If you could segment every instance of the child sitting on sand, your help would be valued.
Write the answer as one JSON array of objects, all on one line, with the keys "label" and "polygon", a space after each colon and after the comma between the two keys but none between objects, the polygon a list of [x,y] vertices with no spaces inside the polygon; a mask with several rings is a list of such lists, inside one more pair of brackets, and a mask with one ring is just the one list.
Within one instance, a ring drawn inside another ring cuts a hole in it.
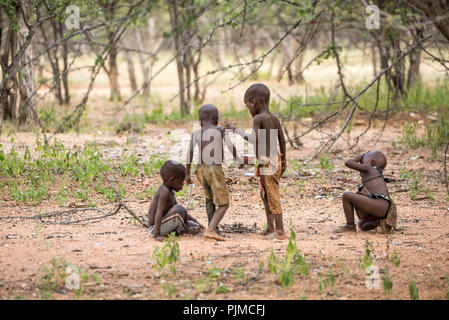
[{"label": "child sitting on sand", "polygon": [[337,229],[337,232],[350,231],[356,232],[356,226],[354,222],[354,208],[359,220],[359,227],[362,231],[366,231],[374,229],[380,226],[383,233],[389,233],[394,228],[396,228],[397,216],[397,209],[395,203],[391,200],[386,183],[388,180],[384,178],[383,171],[387,164],[386,156],[380,151],[372,151],[362,155],[358,155],[353,158],[346,161],[345,165],[350,168],[360,172],[362,179],[362,184],[359,188],[357,193],[349,192],[344,192],[343,197],[343,207],[347,224]]},{"label": "child sitting on sand", "polygon": [[224,158],[223,147],[223,140],[225,140],[228,148],[232,153],[238,164],[243,164],[243,162],[236,152],[236,148],[232,143],[229,138],[225,136],[225,131],[223,127],[218,127],[219,114],[217,108],[212,105],[203,105],[199,110],[199,120],[201,124],[201,129],[194,132],[192,136],[187,154],[186,175],[186,183],[191,184],[190,170],[193,157],[194,149],[197,145],[199,151],[198,162],[199,164],[196,170],[196,175],[198,180],[202,185],[206,200],[206,208],[208,219],[208,227],[204,235],[207,238],[222,241],[226,239],[217,234],[217,227],[229,206],[229,197],[224,174],[222,168],[222,163]]},{"label": "child sitting on sand", "polygon": [[184,233],[189,234],[197,234],[204,228],[199,222],[188,214],[185,208],[177,204],[174,192],[182,190],[185,178],[185,167],[181,164],[177,162],[169,160],[164,163],[160,170],[160,174],[163,180],[163,183],[155,194],[150,204],[148,216],[148,221],[150,232],[157,240],[163,240],[165,236],[174,231],[180,234]]},{"label": "child sitting on sand", "polygon": [[243,130],[228,126],[230,129],[234,129],[236,133],[240,135],[247,141],[254,144],[256,156],[259,161],[256,174],[260,179],[261,196],[264,204],[267,220],[267,228],[262,234],[268,236],[274,236],[280,239],[286,239],[283,224],[282,211],[279,186],[280,179],[287,167],[286,160],[286,144],[284,134],[279,119],[269,111],[270,91],[267,86],[257,83],[250,86],[246,91],[244,97],[244,102],[253,117],[253,133],[248,135]]}]

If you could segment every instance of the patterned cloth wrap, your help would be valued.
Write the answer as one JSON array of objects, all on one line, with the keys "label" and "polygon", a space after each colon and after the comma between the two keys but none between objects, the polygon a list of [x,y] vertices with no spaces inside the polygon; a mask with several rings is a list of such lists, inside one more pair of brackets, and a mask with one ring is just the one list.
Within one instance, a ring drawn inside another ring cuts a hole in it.
[{"label": "patterned cloth wrap", "polygon": [[195,173],[198,179],[201,184],[206,198],[213,201],[213,202],[217,207],[227,205],[229,204],[229,195],[226,183],[226,179],[222,169],[222,166],[218,164],[214,165],[208,165],[200,164],[197,168]]},{"label": "patterned cloth wrap", "polygon": [[[166,218],[161,221],[160,232],[160,236],[165,236],[172,232],[176,231],[179,234],[185,231],[187,227],[182,218],[180,214],[174,214]],[[149,227],[150,234],[151,233],[154,237],[154,225]]]},{"label": "patterned cloth wrap", "polygon": [[[380,221],[381,233],[390,233],[394,229],[396,229],[397,221],[397,208],[395,204],[388,195],[380,194],[372,194],[368,191],[366,187],[363,187],[358,193],[369,197],[373,199],[382,199],[389,202],[389,208],[384,218],[381,218]],[[370,215],[355,207],[356,214],[360,220],[362,220]]]},{"label": "patterned cloth wrap", "polygon": [[260,158],[261,162],[258,166],[256,172],[256,176],[260,177],[260,184],[261,194],[262,198],[267,200],[269,209],[271,214],[282,214],[282,210],[280,198],[280,194],[279,185],[281,174],[282,169],[281,160],[281,154],[274,156],[270,158],[262,156]]}]

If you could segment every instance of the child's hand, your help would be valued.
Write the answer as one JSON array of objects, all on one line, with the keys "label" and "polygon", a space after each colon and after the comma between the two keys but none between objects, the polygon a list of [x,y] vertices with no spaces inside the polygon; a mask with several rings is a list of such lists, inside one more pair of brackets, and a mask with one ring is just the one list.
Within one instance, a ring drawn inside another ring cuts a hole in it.
[{"label": "child's hand", "polygon": [[223,126],[225,129],[236,130],[237,128],[231,125],[226,123],[226,124],[223,125]]},{"label": "child's hand", "polygon": [[354,157],[354,161],[358,162],[362,162],[360,161],[363,159],[363,155],[359,154]]},{"label": "child's hand", "polygon": [[287,163],[284,159],[281,164],[282,165],[281,170],[281,176],[283,175],[287,168]]},{"label": "child's hand", "polygon": [[190,174],[187,174],[185,178],[185,181],[187,185],[189,185],[193,183],[191,178]]}]

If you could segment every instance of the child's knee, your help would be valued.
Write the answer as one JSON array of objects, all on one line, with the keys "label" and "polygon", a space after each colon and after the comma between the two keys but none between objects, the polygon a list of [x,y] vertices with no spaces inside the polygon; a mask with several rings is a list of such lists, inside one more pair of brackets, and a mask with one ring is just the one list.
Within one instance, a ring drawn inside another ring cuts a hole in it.
[{"label": "child's knee", "polygon": [[344,201],[347,201],[351,199],[354,193],[352,192],[347,191],[343,193],[343,197],[342,197]]},{"label": "child's knee", "polygon": [[222,208],[226,210],[229,208],[229,204],[224,204],[226,205],[219,206],[219,208]]},{"label": "child's knee", "polygon": [[187,210],[183,207],[181,205],[177,204],[178,205],[175,205],[173,209],[174,213],[179,214],[185,219],[187,212]]}]

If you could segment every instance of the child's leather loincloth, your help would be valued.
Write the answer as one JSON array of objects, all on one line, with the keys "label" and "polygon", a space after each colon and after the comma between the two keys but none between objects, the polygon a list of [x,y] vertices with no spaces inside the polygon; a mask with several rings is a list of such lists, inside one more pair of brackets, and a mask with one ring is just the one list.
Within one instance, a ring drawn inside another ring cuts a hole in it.
[{"label": "child's leather loincloth", "polygon": [[256,176],[260,177],[260,184],[261,194],[262,198],[267,200],[269,210],[271,214],[282,214],[282,210],[280,198],[280,194],[279,185],[281,174],[282,169],[281,160],[281,156],[280,154],[271,158],[261,157],[261,160],[265,162],[265,164],[259,164],[256,171]]},{"label": "child's leather loincloth", "polygon": [[[373,199],[382,199],[389,202],[389,206],[386,214],[384,218],[380,218],[380,225],[382,233],[387,233],[391,232],[391,230],[396,228],[397,222],[397,208],[395,204],[391,199],[391,198],[385,195],[381,194],[372,194],[364,187],[356,194],[361,194],[369,197]],[[355,211],[357,215],[360,220],[364,220],[366,218],[371,215],[366,213],[355,207]]]},{"label": "child's leather loincloth", "polygon": [[196,175],[203,188],[206,198],[213,201],[216,206],[223,206],[229,204],[229,195],[228,190],[226,184],[226,180],[221,165],[209,165],[199,164],[196,170]]},{"label": "child's leather loincloth", "polygon": [[[176,214],[171,215],[161,221],[160,230],[160,236],[165,236],[172,232],[176,231],[179,235],[180,234],[186,230],[186,225],[183,219],[180,214],[176,213]],[[154,225],[149,227],[150,234],[151,233],[154,237]]]}]

